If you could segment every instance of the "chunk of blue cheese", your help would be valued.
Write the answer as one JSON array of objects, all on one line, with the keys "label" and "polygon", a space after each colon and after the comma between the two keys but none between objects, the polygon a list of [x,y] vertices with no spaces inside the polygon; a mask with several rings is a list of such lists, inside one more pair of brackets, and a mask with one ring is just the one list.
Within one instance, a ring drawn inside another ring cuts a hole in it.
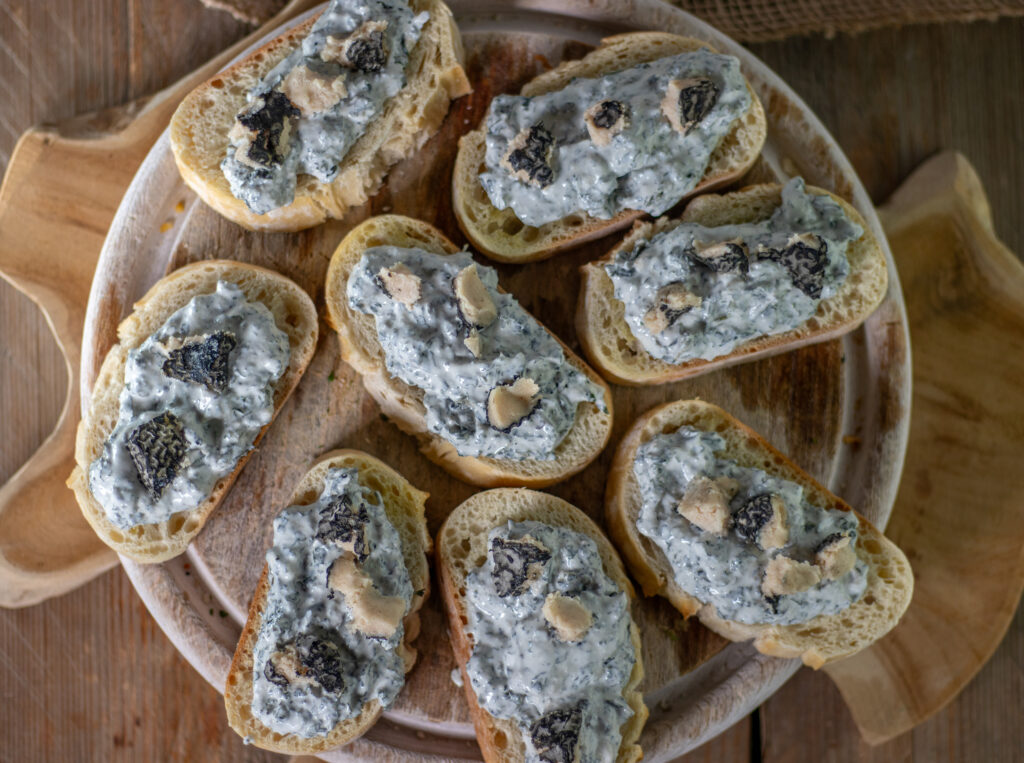
[{"label": "chunk of blue cheese", "polygon": [[567,642],[580,642],[593,623],[593,617],[590,611],[576,598],[556,592],[548,594],[542,608],[542,614],[561,640]]},{"label": "chunk of blue cheese", "polygon": [[355,630],[369,636],[389,638],[395,633],[405,613],[406,603],[401,596],[385,596],[375,588],[371,579],[357,564],[353,555],[346,553],[339,557],[332,565],[329,571],[328,582],[329,587],[343,594],[352,615],[349,625]]},{"label": "chunk of blue cheese", "polygon": [[696,476],[687,486],[686,492],[677,507],[680,514],[700,529],[715,535],[724,536],[730,527],[731,519],[729,501],[738,489],[738,482],[723,476],[714,480],[704,476]]}]

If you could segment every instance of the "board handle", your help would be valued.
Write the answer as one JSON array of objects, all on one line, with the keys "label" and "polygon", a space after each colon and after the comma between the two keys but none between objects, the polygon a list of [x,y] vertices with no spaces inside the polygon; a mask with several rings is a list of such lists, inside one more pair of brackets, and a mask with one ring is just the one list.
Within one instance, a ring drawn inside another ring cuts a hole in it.
[{"label": "board handle", "polygon": [[77,587],[116,564],[118,557],[93,534],[65,483],[75,464],[73,456],[75,434],[80,417],[79,370],[85,312],[94,269],[109,225],[134,174],[184,96],[254,42],[315,4],[317,0],[293,0],[264,25],[176,83],[150,97],[119,107],[69,120],[56,127],[32,128],[22,135],[13,151],[0,191],[0,275],[39,306],[63,356],[67,378],[67,393],[55,428],[29,460],[0,489],[0,607],[28,606]]},{"label": "board handle", "polygon": [[1019,461],[1024,446],[1024,294],[1024,265],[995,236],[989,203],[976,172],[963,155],[945,151],[919,167],[879,211],[903,284],[913,352],[913,411],[903,475],[886,534],[906,552],[916,574],[913,599],[899,626],[869,649],[824,669],[837,685],[865,740],[875,745],[902,734],[940,710],[958,694],[992,656],[1013,620],[1024,586],[1024,474]]}]

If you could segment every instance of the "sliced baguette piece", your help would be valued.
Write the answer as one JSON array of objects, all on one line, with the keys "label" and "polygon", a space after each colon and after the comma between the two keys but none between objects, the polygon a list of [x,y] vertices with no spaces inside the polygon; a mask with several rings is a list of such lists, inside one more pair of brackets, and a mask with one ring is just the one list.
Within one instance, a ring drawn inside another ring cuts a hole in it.
[{"label": "sliced baguette piece", "polygon": [[805,623],[786,626],[738,623],[720,618],[712,605],[704,604],[677,586],[670,564],[661,549],[635,527],[642,501],[633,466],[638,447],[658,434],[673,432],[684,426],[715,432],[726,441],[724,456],[746,467],[753,467],[802,485],[810,503],[824,508],[851,511],[851,507],[813,479],[767,441],[719,407],[697,399],[666,403],[642,415],[623,438],[614,458],[607,485],[606,518],[610,534],[646,595],[664,595],[686,618],[696,614],[708,628],[733,641],[751,640],[758,651],[771,656],[802,659],[805,664],[816,669],[866,648],[894,628],[910,602],[914,582],[910,564],[902,551],[860,514],[856,554],[869,565],[867,588],[862,598],[837,615],[820,615]]},{"label": "sliced baguette piece", "polygon": [[[465,582],[468,575],[484,563],[488,552],[487,543],[489,531],[508,522],[537,521],[582,533],[595,540],[605,574],[627,593],[632,609],[635,591],[614,548],[597,525],[583,512],[568,502],[551,495],[526,489],[504,489],[487,490],[470,497],[452,512],[439,532],[436,545],[437,566],[442,595],[448,616],[450,638],[461,674],[477,737],[487,763],[521,763],[525,756],[525,745],[514,721],[493,717],[478,704],[466,668],[472,652],[471,638],[464,628],[466,623]],[[644,676],[639,630],[634,620],[631,624],[631,639],[637,659],[622,696],[635,713],[622,727],[622,739],[616,759],[617,763],[633,763],[643,756],[638,740],[649,713],[638,687]]]},{"label": "sliced baguette piece", "polygon": [[[453,173],[453,206],[460,227],[474,246],[489,257],[503,262],[522,263],[546,258],[559,251],[622,229],[645,213],[627,210],[606,221],[580,212],[538,227],[524,225],[511,209],[499,210],[492,205],[477,177],[484,167],[486,124],[461,137]],[[701,40],[654,31],[623,34],[605,38],[599,47],[581,59],[566,62],[528,82],[520,91],[523,96],[534,96],[563,89],[574,78],[593,78],[665,57],[712,47]],[[748,84],[752,100],[749,111],[722,140],[712,155],[703,179],[687,196],[723,187],[739,179],[755,162],[765,141],[767,132],[765,113],[757,96]]]},{"label": "sliced baguette piece", "polygon": [[650,355],[635,337],[625,319],[625,306],[614,296],[614,285],[603,268],[618,252],[631,250],[639,241],[687,222],[712,227],[766,220],[781,203],[781,184],[758,184],[731,193],[702,195],[690,202],[679,220],[662,218],[653,222],[638,221],[621,243],[600,259],[581,266],[581,286],[577,305],[576,326],[584,352],[606,379],[625,385],[651,385],[676,381],[715,369],[792,350],[807,345],[835,338],[855,329],[879,306],[886,294],[888,278],[885,256],[863,217],[845,200],[821,188],[806,186],[809,193],[828,196],[840,204],[847,216],[864,230],[863,235],[848,246],[847,255],[850,265],[850,274],[833,297],[820,301],[816,314],[792,331],[755,338],[739,344],[731,353],[711,360],[696,359],[680,364],[669,364]]},{"label": "sliced baguette piece", "polygon": [[328,323],[338,332],[342,357],[362,375],[365,387],[387,416],[403,431],[416,437],[424,455],[457,477],[472,484],[486,487],[505,486],[543,487],[564,479],[582,470],[602,451],[610,436],[612,419],[612,398],[607,384],[559,339],[567,359],[603,390],[607,414],[591,402],[578,407],[574,425],[556,450],[554,460],[525,459],[521,461],[480,457],[461,457],[452,444],[426,429],[422,391],[390,375],[386,367],[384,352],[378,341],[374,317],[349,308],[346,290],[349,277],[365,250],[373,246],[389,245],[418,248],[441,254],[453,254],[459,249],[438,230],[427,223],[398,215],[384,215],[369,219],[351,231],[336,249],[327,272],[325,290]]},{"label": "sliced baguette piece", "polygon": [[[389,519],[401,538],[404,561],[409,572],[414,592],[409,611],[404,618],[404,642],[399,646],[406,674],[413,668],[418,653],[412,645],[420,630],[419,611],[429,594],[430,578],[427,556],[433,546],[425,521],[425,504],[428,494],[415,488],[397,472],[378,459],[359,450],[345,449],[330,452],[320,457],[301,479],[293,492],[289,505],[307,505],[316,501],[323,489],[327,472],[333,468],[353,468],[359,470],[358,483],[380,492]],[[238,734],[259,748],[295,755],[314,754],[345,745],[365,733],[376,721],[383,709],[377,699],[367,703],[356,717],[339,722],[327,735],[308,738],[272,731],[252,714],[254,651],[270,586],[266,564],[250,605],[248,617],[230,667],[224,694],[228,722]]]},{"label": "sliced baguette piece", "polygon": [[[296,283],[278,273],[256,266],[225,260],[208,260],[182,267],[159,281],[135,304],[133,312],[121,322],[117,330],[119,342],[108,352],[95,382],[90,405],[77,430],[75,455],[77,464],[66,484],[73,489],[84,516],[101,539],[116,551],[142,563],[154,563],[167,560],[183,552],[227,492],[254,450],[243,456],[231,473],[217,482],[208,498],[195,509],[176,513],[163,522],[138,525],[125,531],[110,522],[88,485],[88,468],[102,453],[103,446],[118,421],[119,403],[129,351],[138,347],[166,322],[170,316],[197,295],[213,293],[219,280],[229,281],[239,286],[249,300],[263,303],[273,314],[277,328],[288,335],[291,351],[289,366],[277,383],[274,397],[275,417],[297,384],[313,356],[318,336],[318,317],[312,300]],[[269,424],[256,437],[254,446],[260,442]]]},{"label": "sliced baguette piece", "polygon": [[441,0],[410,0],[414,12],[428,11],[430,16],[409,56],[406,85],[392,98],[343,159],[336,179],[325,185],[309,175],[299,175],[293,203],[259,216],[233,195],[220,167],[229,145],[228,135],[237,113],[245,107],[247,93],[268,72],[295,49],[311,29],[318,15],[291,29],[192,91],[178,107],[170,123],[170,142],[181,177],[211,208],[232,221],[251,230],[298,231],[344,215],[349,208],[363,204],[381,187],[384,175],[391,166],[414,153],[437,131],[447,113],[450,101],[472,91],[462,65],[464,57],[461,39],[450,10]]}]

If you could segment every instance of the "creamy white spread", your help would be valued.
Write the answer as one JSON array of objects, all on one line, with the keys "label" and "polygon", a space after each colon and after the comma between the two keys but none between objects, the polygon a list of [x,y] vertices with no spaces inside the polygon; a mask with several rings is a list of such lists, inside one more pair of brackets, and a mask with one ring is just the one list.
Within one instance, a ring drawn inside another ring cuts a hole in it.
[{"label": "creamy white spread", "polygon": [[[864,233],[832,198],[807,192],[802,178],[793,178],[782,189],[782,203],[765,222],[708,228],[695,223],[684,223],[639,242],[630,250],[618,252],[604,268],[613,282],[615,297],[624,304],[626,324],[647,353],[671,364],[697,359],[709,360],[731,352],[741,343],[762,336],[782,333],[798,327],[814,315],[820,302],[833,296],[851,272],[846,249]],[[714,261],[713,253],[701,260],[701,252],[726,242],[733,248]],[[689,300],[672,305],[662,302],[669,289]],[[652,322],[652,312],[661,310],[664,319]]]},{"label": "creamy white spread", "polygon": [[[736,58],[701,50],[660,59],[593,79],[578,78],[559,91],[531,97],[498,94],[492,101],[486,119],[486,168],[478,177],[492,204],[499,209],[511,208],[522,222],[536,227],[580,211],[605,220],[629,208],[660,216],[698,185],[718,144],[751,107],[752,100]],[[683,133],[673,125],[662,105],[673,82],[692,81],[695,77],[710,80],[718,94],[702,101],[711,108]],[[542,176],[536,173],[535,157],[509,167],[509,151],[520,134],[540,124],[553,140]],[[588,111],[610,100],[621,105],[602,124],[613,123],[602,135],[587,124]],[[514,169],[521,166],[534,175],[532,183]],[[612,122],[622,112],[622,121]]]},{"label": "creamy white spread", "polygon": [[299,46],[271,71],[247,94],[247,107],[237,115],[226,156],[220,165],[233,194],[258,215],[292,203],[298,174],[306,174],[325,184],[335,180],[340,162],[386,104],[405,84],[409,53],[417,41],[429,14],[414,14],[405,0],[332,0]]},{"label": "creamy white spread", "polygon": [[[867,564],[859,558],[847,573],[833,580],[825,577],[805,590],[785,595],[765,595],[765,579],[773,559],[791,560],[804,571],[819,575],[819,551],[836,540],[855,548],[858,520],[852,512],[821,508],[808,502],[800,485],[757,469],[742,466],[716,454],[726,446],[720,435],[685,426],[674,432],[656,436],[639,447],[633,467],[643,500],[636,527],[666,554],[678,586],[702,602],[713,605],[719,617],[747,624],[760,623],[784,625],[807,622],[815,616],[840,613],[863,595],[867,582]],[[722,535],[702,529],[680,513],[679,506],[692,482],[701,478],[735,480],[726,493],[729,516]],[[766,550],[743,529],[740,511],[765,496],[774,496],[785,505],[783,544]]]},{"label": "creamy white spread", "polygon": [[[367,249],[349,277],[347,292],[350,308],[373,316],[389,373],[424,392],[427,428],[454,445],[460,455],[515,459],[554,459],[554,452],[574,424],[578,405],[589,402],[606,409],[601,388],[568,362],[560,344],[508,294],[499,293],[496,271],[476,263],[466,251],[443,256],[418,249],[381,246]],[[459,275],[473,266],[491,309],[488,315],[468,314],[456,291]],[[501,410],[494,408],[499,396],[512,403]]]},{"label": "creamy white spread", "polygon": [[[621,741],[621,726],[634,714],[622,696],[637,658],[630,638],[629,597],[605,573],[594,541],[581,533],[528,520],[494,528],[488,534],[488,555],[484,564],[467,576],[465,597],[468,633],[474,642],[466,673],[480,705],[492,716],[514,720],[522,731],[528,761],[595,763],[615,761]],[[566,641],[552,623],[552,601],[567,602],[584,612],[582,635],[575,641]]]},{"label": "creamy white spread", "polygon": [[207,499],[215,484],[234,469],[239,459],[251,449],[258,433],[273,418],[275,385],[288,367],[290,352],[288,336],[275,325],[274,317],[263,303],[247,301],[241,289],[232,282],[219,281],[213,293],[195,296],[138,347],[129,352],[125,368],[118,421],[89,470],[89,488],[111,522],[122,529],[169,519],[173,513],[191,510]]},{"label": "creamy white spread", "polygon": [[398,649],[405,635],[401,620],[391,635],[367,635],[349,596],[330,584],[335,563],[354,565],[357,574],[372,585],[374,595],[400,601],[400,615],[405,616],[414,593],[402,550],[401,537],[389,520],[380,493],[359,483],[357,469],[336,468],[328,470],[322,493],[312,505],[288,507],[275,518],[273,545],[267,554],[269,589],[253,654],[254,661],[252,712],[269,729],[306,738],[325,734],[343,720],[356,716],[367,702],[377,699],[384,708],[391,705],[404,683],[404,662]]}]

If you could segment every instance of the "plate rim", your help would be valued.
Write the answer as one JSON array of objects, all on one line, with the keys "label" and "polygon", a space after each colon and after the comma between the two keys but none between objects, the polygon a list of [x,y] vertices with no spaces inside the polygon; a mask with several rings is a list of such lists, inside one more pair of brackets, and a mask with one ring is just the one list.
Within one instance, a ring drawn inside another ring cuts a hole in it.
[{"label": "plate rim", "polygon": [[[584,26],[597,23],[641,29],[632,19],[662,16],[740,60],[747,75],[755,72],[764,85],[784,95],[807,126],[809,134],[824,141],[828,160],[848,186],[850,200],[864,217],[883,250],[889,270],[889,285],[884,303],[902,329],[902,361],[894,395],[901,411],[893,428],[887,431],[887,453],[892,460],[889,480],[873,498],[880,511],[875,523],[885,528],[900,481],[909,433],[911,380],[910,332],[898,273],[876,210],[854,169],[833,137],[803,100],[778,75],[751,52],[690,13],[659,0],[633,0],[618,9],[581,0],[514,0],[502,3],[447,0],[457,19],[497,13],[510,16],[523,12],[571,17]],[[120,561],[137,593],[178,651],[221,694],[231,654],[216,653],[222,646],[210,625],[193,606],[168,599],[167,593],[174,590],[188,602],[188,582],[174,572],[173,562],[157,565],[141,565],[122,556]],[[128,188],[112,222],[98,260],[88,302],[81,357],[80,390],[83,415],[87,409],[95,374],[102,359],[95,350],[102,345],[100,331],[113,328],[101,319],[103,303],[117,294],[99,275],[107,272],[123,244],[124,230],[134,216],[148,209],[147,185],[155,169],[169,160],[172,172],[177,172],[170,150],[169,131],[165,130],[147,155]],[[696,747],[731,726],[781,687],[800,668],[800,660],[781,660],[749,651],[741,665],[715,686],[715,691],[729,693],[735,683],[753,685],[754,691],[710,723],[690,731],[688,746],[655,751],[644,759],[657,763]],[[330,760],[370,760],[384,750],[394,752],[398,749],[364,737],[358,744],[328,754]],[[252,44],[226,67],[322,9],[323,3],[293,18]],[[722,663],[736,658],[747,644],[732,644],[695,671],[713,675]],[[853,333],[866,332],[865,342],[873,341],[867,326],[877,312],[866,323],[843,338],[844,348],[851,348]],[[843,454],[834,454],[829,482],[830,490],[842,468]],[[434,756],[406,754],[409,761],[430,759]],[[191,549],[176,561],[193,558]],[[686,678],[701,681],[700,675],[687,674]],[[853,406],[846,406],[847,419]]]}]

